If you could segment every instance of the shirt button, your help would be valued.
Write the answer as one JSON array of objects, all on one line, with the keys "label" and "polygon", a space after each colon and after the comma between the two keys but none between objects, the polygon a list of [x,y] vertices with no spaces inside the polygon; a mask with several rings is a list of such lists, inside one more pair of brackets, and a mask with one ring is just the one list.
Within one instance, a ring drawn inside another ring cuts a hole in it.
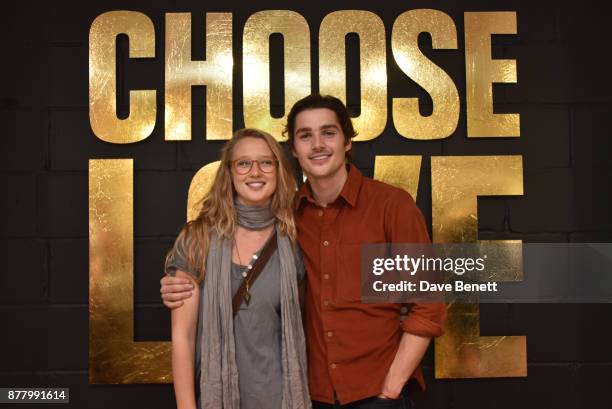
[{"label": "shirt button", "polygon": [[333,369],[336,369],[337,365],[334,363],[333,363],[329,366]]},{"label": "shirt button", "polygon": [[329,279],[329,274],[324,274],[323,277],[325,280]]},{"label": "shirt button", "polygon": [[317,216],[322,216],[323,215],[323,211],[322,210],[318,210],[317,214],[319,215]]},{"label": "shirt button", "polygon": [[332,331],[328,331],[327,334],[327,336],[331,338],[333,336],[333,332]]},{"label": "shirt button", "polygon": [[326,246],[330,245],[328,244],[330,243],[326,240],[327,241],[323,241],[323,245]]}]

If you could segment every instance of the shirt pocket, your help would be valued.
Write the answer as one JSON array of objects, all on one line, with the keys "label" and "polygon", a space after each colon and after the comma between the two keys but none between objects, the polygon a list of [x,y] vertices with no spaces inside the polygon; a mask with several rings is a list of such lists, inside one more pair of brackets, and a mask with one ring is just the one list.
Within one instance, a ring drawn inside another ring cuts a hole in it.
[{"label": "shirt pocket", "polygon": [[361,244],[340,244],[337,271],[336,287],[338,300],[352,302],[361,302],[361,290],[362,285],[361,272]]}]

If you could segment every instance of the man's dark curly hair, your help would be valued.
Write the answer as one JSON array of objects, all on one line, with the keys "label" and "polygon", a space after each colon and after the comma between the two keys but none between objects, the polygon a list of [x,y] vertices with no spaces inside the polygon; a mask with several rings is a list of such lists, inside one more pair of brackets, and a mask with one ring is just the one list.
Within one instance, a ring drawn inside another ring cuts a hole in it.
[{"label": "man's dark curly hair", "polygon": [[[295,136],[295,123],[297,115],[301,112],[307,110],[321,108],[327,108],[334,112],[343,132],[345,139],[345,146],[349,143],[351,139],[358,134],[354,129],[350,116],[346,107],[340,99],[329,95],[312,94],[294,103],[287,117],[287,123],[282,134],[288,138],[289,146],[293,149]],[[350,149],[345,155],[350,159]]]}]

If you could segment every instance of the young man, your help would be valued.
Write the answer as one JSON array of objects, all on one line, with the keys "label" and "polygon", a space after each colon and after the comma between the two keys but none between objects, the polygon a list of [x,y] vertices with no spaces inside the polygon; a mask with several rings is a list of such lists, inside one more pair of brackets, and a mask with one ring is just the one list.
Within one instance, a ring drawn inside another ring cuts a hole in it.
[{"label": "young man", "polygon": [[[361,291],[360,252],[362,244],[391,242],[406,243],[423,243],[430,241],[422,215],[409,194],[398,188],[364,177],[348,160],[352,146],[351,138],[356,135],[346,108],[338,98],[313,94],[297,102],[290,111],[286,131],[293,155],[298,159],[307,180],[296,195],[295,212],[299,243],[303,251],[307,270],[307,284],[304,318],[308,356],[309,387],[314,408],[338,408],[348,404],[354,409],[381,408],[407,408],[402,390],[412,376],[423,388],[424,382],[419,365],[432,337],[441,335],[446,311],[444,304],[412,304],[405,320],[400,322],[400,304],[365,304],[360,301]],[[185,290],[184,285],[171,278],[163,278],[161,292],[165,304],[172,308],[180,305],[185,296],[176,292]]]}]

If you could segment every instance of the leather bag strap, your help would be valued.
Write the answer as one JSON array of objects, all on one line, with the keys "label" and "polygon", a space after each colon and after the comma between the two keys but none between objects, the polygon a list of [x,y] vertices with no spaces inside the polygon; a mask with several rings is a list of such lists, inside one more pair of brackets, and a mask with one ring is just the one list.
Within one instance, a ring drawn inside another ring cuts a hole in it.
[{"label": "leather bag strap", "polygon": [[261,272],[269,260],[277,245],[277,235],[275,230],[273,236],[268,241],[253,265],[252,269],[248,272],[247,277],[244,278],[241,285],[238,290],[234,295],[232,300],[233,316],[235,317],[239,310],[244,300],[247,284],[248,283],[252,287]]}]

